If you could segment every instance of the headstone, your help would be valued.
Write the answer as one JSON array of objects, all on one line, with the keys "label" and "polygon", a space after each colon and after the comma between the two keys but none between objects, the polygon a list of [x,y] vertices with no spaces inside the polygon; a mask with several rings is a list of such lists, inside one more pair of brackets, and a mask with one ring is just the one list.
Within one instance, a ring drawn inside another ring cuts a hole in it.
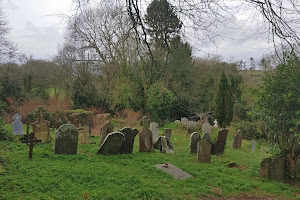
[{"label": "headstone", "polygon": [[152,132],[153,144],[155,143],[159,136],[159,133],[158,124],[159,123],[154,122],[150,123],[150,128]]},{"label": "headstone", "polygon": [[172,130],[173,129],[165,128],[164,130],[164,134],[163,132],[164,136],[166,136],[169,141],[170,141]]},{"label": "headstone", "polygon": [[271,158],[265,158],[261,161],[260,166],[260,178],[269,178],[269,172],[271,164],[271,160],[272,162]]},{"label": "headstone", "polygon": [[212,132],[212,126],[207,122],[206,122],[202,124],[202,133],[208,133],[210,136]]},{"label": "headstone", "polygon": [[239,129],[238,131],[234,137],[233,140],[232,148],[237,149],[241,148],[242,140],[242,133]]},{"label": "headstone", "polygon": [[79,134],[77,129],[76,126],[75,126],[71,124],[66,124],[61,126],[60,126],[56,132],[55,147],[55,154],[70,154],[68,155],[76,154],[77,152],[78,136]]},{"label": "headstone", "polygon": [[113,132],[108,134],[100,147],[97,152],[97,154],[110,155],[120,154],[121,152],[122,147],[125,141],[125,137],[123,133],[119,132]]},{"label": "headstone", "polygon": [[105,139],[108,134],[113,132],[114,127],[112,123],[109,121],[103,125],[101,133],[101,137],[99,146],[101,146]]},{"label": "headstone", "polygon": [[157,140],[153,146],[154,149],[158,149],[163,153],[168,153],[166,154],[173,153],[174,153],[173,148],[173,144],[168,140],[166,136],[160,136]]},{"label": "headstone", "polygon": [[226,143],[227,136],[228,132],[228,129],[223,129],[219,131],[218,132],[215,145],[214,151],[215,155],[223,154],[224,152],[225,147]]},{"label": "headstone", "polygon": [[81,144],[89,144],[89,127],[85,126],[85,128],[84,126],[81,132]]},{"label": "headstone", "polygon": [[179,120],[175,120],[174,123],[181,123],[181,121]]},{"label": "headstone", "polygon": [[195,132],[191,134],[190,137],[189,152],[191,154],[196,154],[197,152],[197,145],[198,143],[201,139],[200,135],[198,134],[200,133]]},{"label": "headstone", "polygon": [[218,128],[218,123],[216,118],[214,121],[214,127],[217,128]]},{"label": "headstone", "polygon": [[124,134],[125,140],[125,141],[122,146],[121,151],[122,154],[132,154],[134,142],[134,139],[138,132],[139,131],[135,128],[131,129],[131,128],[126,127],[118,131]]},{"label": "headstone", "polygon": [[210,144],[210,135],[208,133],[204,133],[201,139],[202,140],[207,140]]},{"label": "headstone", "polygon": [[270,178],[275,180],[284,181],[285,177],[285,159],[283,158],[278,157],[273,160],[272,159],[270,170],[269,172]]},{"label": "headstone", "polygon": [[254,139],[252,142],[251,148],[252,146],[252,151],[254,151],[256,147],[256,141]]},{"label": "headstone", "polygon": [[36,113],[38,116],[38,121],[35,122],[31,124],[36,138],[39,140],[41,140],[42,143],[46,142],[50,140],[50,122],[46,120],[43,120],[43,107],[39,106],[39,109],[37,113]]},{"label": "headstone", "polygon": [[23,140],[22,143],[26,143],[27,145],[28,147],[29,145],[29,159],[33,158],[32,157],[33,151],[33,147],[34,147],[36,143],[41,142],[41,140],[38,140],[35,136],[34,138],[34,133],[31,133],[30,136],[31,137],[26,140]]},{"label": "headstone", "polygon": [[184,118],[181,118],[181,123],[186,124],[188,123],[188,119],[186,117],[182,117]]},{"label": "headstone", "polygon": [[16,135],[22,135],[23,133],[23,124],[21,120],[22,117],[18,114],[17,114],[13,117],[14,121],[12,123],[13,133]]},{"label": "headstone", "polygon": [[153,140],[152,133],[149,129],[150,122],[149,121],[146,115],[142,119],[142,126],[143,126],[142,130],[140,130],[138,134],[139,134],[139,151],[142,152],[150,152],[153,148]]},{"label": "headstone", "polygon": [[166,172],[171,175],[176,179],[180,179],[181,180],[192,177],[191,175],[184,171],[169,163],[167,165],[165,164],[159,164],[154,166],[158,169],[160,169]]},{"label": "headstone", "polygon": [[187,135],[189,135],[194,132],[197,131],[197,122],[193,121],[188,121],[187,124]]},{"label": "headstone", "polygon": [[210,163],[211,161],[211,144],[206,140],[202,140],[200,141],[199,141],[197,145],[198,145],[197,152],[198,161],[201,163]]}]

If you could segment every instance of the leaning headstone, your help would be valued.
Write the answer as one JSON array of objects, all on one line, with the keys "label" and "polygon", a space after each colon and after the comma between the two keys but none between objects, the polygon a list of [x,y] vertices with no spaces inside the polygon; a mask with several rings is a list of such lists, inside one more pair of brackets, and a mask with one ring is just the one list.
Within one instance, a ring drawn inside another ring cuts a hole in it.
[{"label": "leaning headstone", "polygon": [[270,169],[269,174],[271,179],[282,181],[284,181],[285,177],[285,160],[286,159],[278,157],[280,158],[274,158],[276,159],[272,160]]},{"label": "leaning headstone", "polygon": [[202,124],[202,133],[207,133],[211,135],[212,131],[212,126],[207,122],[206,122]]},{"label": "leaning headstone", "polygon": [[210,137],[209,133],[204,133],[201,139],[201,140],[205,140],[209,142],[210,144]]},{"label": "leaning headstone", "polygon": [[78,136],[79,134],[77,129],[76,126],[75,126],[71,124],[66,124],[61,126],[60,126],[56,132],[55,145],[55,154],[76,154],[77,152]]},{"label": "leaning headstone", "polygon": [[113,132],[114,127],[112,123],[109,121],[107,122],[102,126],[101,137],[99,146],[101,146],[106,137],[109,133]]},{"label": "leaning headstone", "polygon": [[39,106],[39,109],[37,113],[36,113],[38,117],[38,121],[35,122],[31,124],[32,126],[35,137],[39,140],[41,140],[42,143],[46,142],[50,140],[50,122],[46,120],[43,120],[43,107]]},{"label": "leaning headstone", "polygon": [[184,171],[169,163],[167,164],[159,164],[154,166],[158,169],[160,169],[171,175],[176,179],[180,179],[181,180],[192,177],[191,175]]},{"label": "leaning headstone", "polygon": [[163,132],[164,136],[166,136],[169,141],[170,141],[172,130],[173,129],[165,128],[164,130],[164,134]]},{"label": "leaning headstone", "polygon": [[256,142],[257,141],[253,140],[251,145],[252,149],[252,151],[254,151],[256,147]]},{"label": "leaning headstone", "polygon": [[110,155],[120,154],[121,152],[122,147],[125,141],[125,137],[123,133],[119,132],[113,132],[108,134],[102,144],[99,148],[97,152],[97,154]]},{"label": "leaning headstone", "polygon": [[192,133],[197,131],[197,122],[193,121],[188,121],[187,124],[187,135],[193,134]]},{"label": "leaning headstone", "polygon": [[150,122],[149,121],[146,115],[142,119],[142,123],[143,127],[138,134],[139,134],[139,151],[142,152],[150,152],[153,148],[153,140],[152,133],[149,129]]},{"label": "leaning headstone", "polygon": [[154,122],[153,122],[151,123],[150,124],[150,128],[152,132],[153,138],[152,136],[153,140],[153,145],[155,143],[159,136],[159,134],[158,123]]},{"label": "leaning headstone", "polygon": [[85,126],[81,131],[81,144],[89,144],[89,127]]},{"label": "leaning headstone", "polygon": [[201,139],[199,133],[195,132],[193,133],[192,133],[190,137],[189,152],[190,154],[194,154],[197,153],[197,145],[198,143]]},{"label": "leaning headstone", "polygon": [[265,158],[261,161],[260,166],[260,178],[269,178],[269,174],[271,163],[272,159],[271,161],[271,158]]},{"label": "leaning headstone", "polygon": [[201,163],[210,163],[211,161],[211,144],[206,140],[202,140],[198,142],[197,147],[197,153],[198,161]]},{"label": "leaning headstone", "polygon": [[153,146],[154,149],[158,149],[163,153],[168,153],[166,154],[173,153],[174,153],[173,148],[173,144],[168,140],[166,136],[160,136],[157,140]]},{"label": "leaning headstone", "polygon": [[228,129],[223,129],[219,131],[218,130],[218,134],[216,140],[214,151],[215,155],[222,154],[224,153],[224,149],[225,149],[226,142],[228,131]]},{"label": "leaning headstone", "polygon": [[121,154],[132,154],[134,142],[134,139],[138,132],[139,131],[135,128],[131,129],[131,128],[126,127],[124,128],[118,131],[122,133],[123,133],[125,138],[125,142],[123,144],[121,148]]},{"label": "leaning headstone", "polygon": [[241,148],[242,140],[242,133],[239,129],[238,131],[234,137],[233,140],[232,148],[237,149]]},{"label": "leaning headstone", "polygon": [[16,135],[22,135],[23,133],[23,124],[21,120],[22,117],[18,114],[17,114],[13,117],[14,121],[12,123],[13,133]]}]

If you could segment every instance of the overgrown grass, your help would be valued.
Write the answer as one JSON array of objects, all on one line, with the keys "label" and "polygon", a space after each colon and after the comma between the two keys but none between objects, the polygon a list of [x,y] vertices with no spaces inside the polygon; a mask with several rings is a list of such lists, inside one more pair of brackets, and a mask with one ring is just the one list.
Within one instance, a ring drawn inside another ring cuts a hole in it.
[{"label": "overgrown grass", "polygon": [[[174,145],[174,154],[163,154],[156,150],[151,153],[138,153],[138,135],[135,139],[133,154],[129,155],[114,155],[110,156],[96,155],[100,139],[99,135],[89,139],[97,144],[78,145],[78,153],[74,155],[54,155],[54,141],[50,144],[38,144],[34,147],[33,160],[28,160],[28,146],[19,142],[0,142],[0,163],[7,172],[0,174],[0,199],[8,200],[15,199],[182,199],[219,198],[243,195],[248,195],[289,199],[295,199],[300,198],[300,189],[281,182],[269,180],[260,180],[258,170],[261,159],[270,155],[262,153],[258,150],[251,151],[251,141],[244,141],[241,150],[231,149],[232,139],[229,133],[225,153],[220,156],[212,156],[212,163],[208,164],[197,163],[197,156],[188,154],[189,138],[174,130],[171,139]],[[170,175],[154,167],[154,165],[168,162],[191,174],[193,178],[182,180],[176,180]],[[181,126],[171,123],[164,126],[160,131],[164,128],[172,128],[176,129]],[[239,165],[235,168],[228,168],[225,164],[232,161]],[[54,139],[54,132],[50,133]]]}]

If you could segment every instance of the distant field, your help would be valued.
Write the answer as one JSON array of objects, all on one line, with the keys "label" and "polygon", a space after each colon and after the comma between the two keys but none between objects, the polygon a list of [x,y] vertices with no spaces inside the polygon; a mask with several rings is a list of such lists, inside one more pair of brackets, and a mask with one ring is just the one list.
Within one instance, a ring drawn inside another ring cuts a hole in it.
[{"label": "distant field", "polygon": [[[96,144],[78,145],[78,155],[54,155],[54,141],[49,144],[39,144],[34,148],[33,159],[28,161],[28,146],[19,142],[0,142],[0,163],[6,171],[0,175],[0,199],[6,200],[19,199],[199,199],[203,198],[212,199],[228,198],[235,199],[244,199],[248,197],[252,199],[300,199],[300,188],[293,187],[288,184],[270,180],[260,180],[259,175],[259,164],[262,159],[271,155],[258,151],[264,144],[257,143],[257,150],[251,152],[251,141],[243,141],[242,149],[238,150],[231,149],[233,133],[229,134],[224,155],[212,156],[212,164],[202,164],[197,162],[197,156],[189,154],[189,140],[180,126],[173,123],[168,123],[163,128],[171,127],[174,129],[171,139],[174,145],[175,154],[164,154],[156,150],[151,153],[138,153],[138,135],[135,139],[133,155],[114,155],[110,156],[96,155],[99,143],[100,137],[91,138]],[[182,180],[176,180],[166,173],[155,168],[155,164],[171,163],[191,174],[193,178]],[[238,166],[230,169],[225,164],[229,162],[235,162]],[[50,136],[55,137],[53,131]],[[162,128],[159,133],[162,134]]]}]

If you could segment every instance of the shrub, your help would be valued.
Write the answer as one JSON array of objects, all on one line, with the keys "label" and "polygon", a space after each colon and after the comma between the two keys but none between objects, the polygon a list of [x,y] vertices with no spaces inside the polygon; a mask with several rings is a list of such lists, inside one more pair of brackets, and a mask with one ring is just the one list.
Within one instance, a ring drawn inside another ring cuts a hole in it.
[{"label": "shrub", "polygon": [[257,131],[257,125],[252,122],[244,121],[238,125],[237,128],[238,129],[240,129],[242,133],[244,139],[252,140],[253,139],[260,139],[262,136],[262,134]]}]

